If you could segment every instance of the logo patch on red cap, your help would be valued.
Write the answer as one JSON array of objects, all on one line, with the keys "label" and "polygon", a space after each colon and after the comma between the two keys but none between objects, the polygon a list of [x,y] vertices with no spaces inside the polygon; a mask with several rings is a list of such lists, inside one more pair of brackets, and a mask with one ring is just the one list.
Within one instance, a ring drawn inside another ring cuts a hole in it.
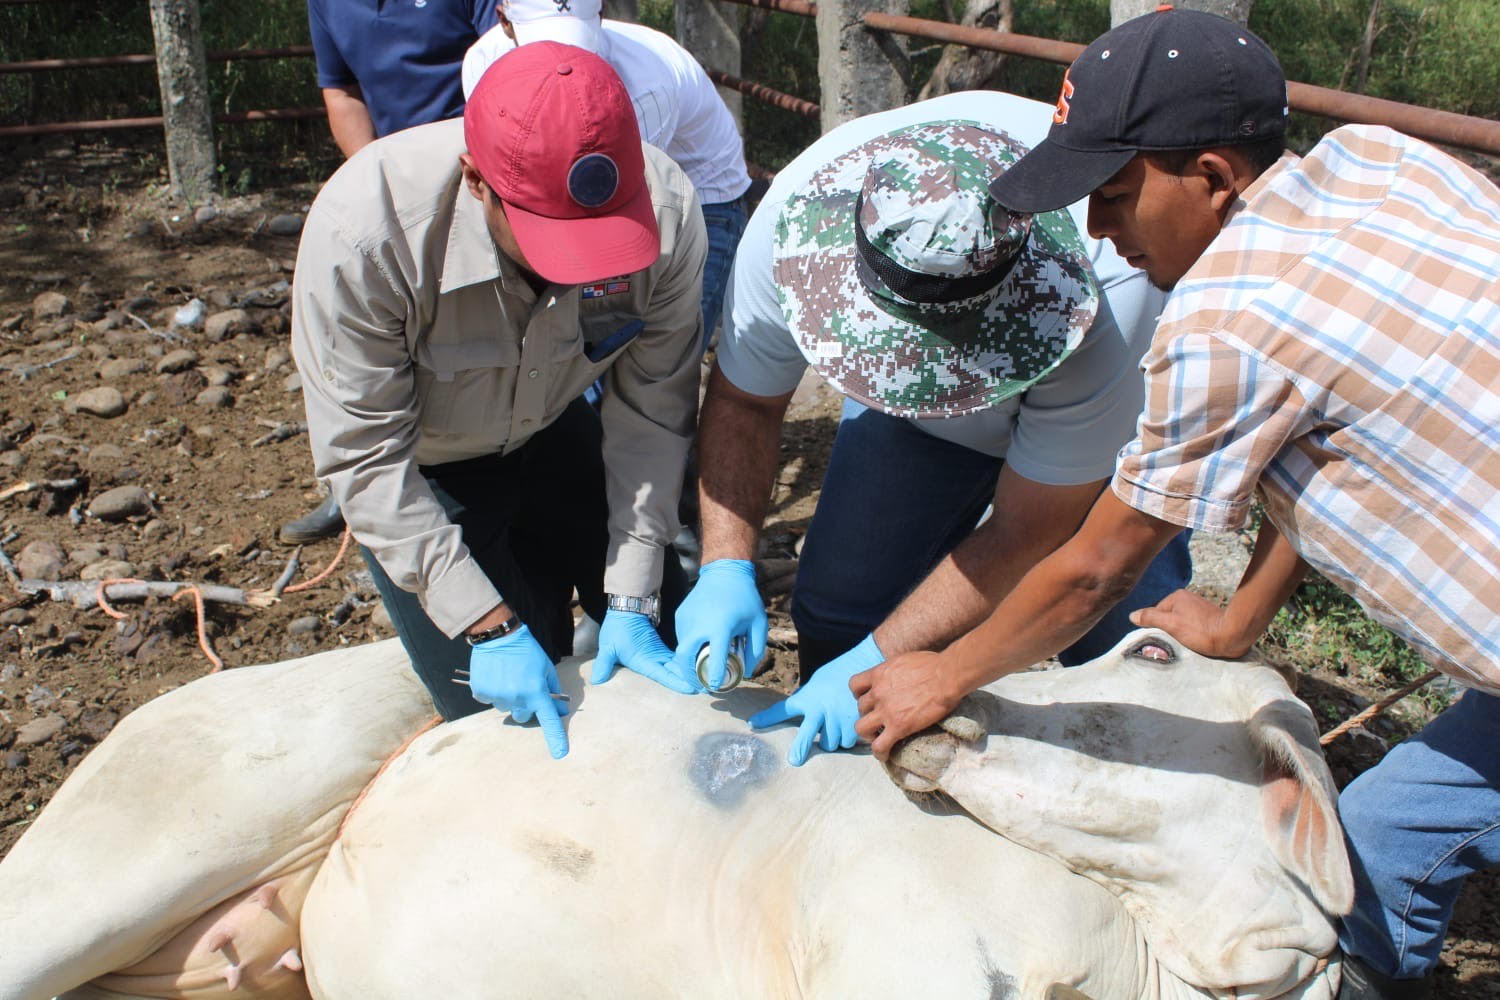
[{"label": "logo patch on red cap", "polygon": [[591,153],[576,160],[569,171],[567,181],[568,194],[575,203],[586,209],[596,209],[608,203],[619,189],[619,169],[610,157],[601,153]]}]

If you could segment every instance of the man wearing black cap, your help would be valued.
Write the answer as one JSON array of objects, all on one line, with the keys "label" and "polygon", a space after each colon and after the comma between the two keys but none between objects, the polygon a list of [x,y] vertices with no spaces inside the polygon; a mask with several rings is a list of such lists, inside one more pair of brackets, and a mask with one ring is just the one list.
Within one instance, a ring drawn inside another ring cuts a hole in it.
[{"label": "man wearing black cap", "polygon": [[1114,478],[1072,540],[1030,572],[984,624],[939,654],[907,654],[851,679],[862,716],[856,731],[884,756],[895,741],[943,718],[968,690],[1050,656],[1083,633],[1182,527],[1223,533],[1241,527],[1258,495],[1266,514],[1254,555],[1233,599],[1225,609],[1183,590],[1131,617],[1204,654],[1230,658],[1245,654],[1311,566],[1352,595],[1377,619],[1469,690],[1455,705],[1348,787],[1339,799],[1356,899],[1339,938],[1346,957],[1342,997],[1425,997],[1459,889],[1469,872],[1500,866],[1500,571],[1500,232],[1500,193],[1485,178],[1430,146],[1382,127],[1348,126],[1331,132],[1303,158],[1279,154],[1286,112],[1284,81],[1274,55],[1252,32],[1213,15],[1164,7],[1110,31],[1088,47],[1068,72],[1047,139],[991,185],[995,200],[1014,211],[1041,212],[1089,196],[1089,231],[1172,292],[1145,358],[1146,404],[1135,439],[1121,451]]}]

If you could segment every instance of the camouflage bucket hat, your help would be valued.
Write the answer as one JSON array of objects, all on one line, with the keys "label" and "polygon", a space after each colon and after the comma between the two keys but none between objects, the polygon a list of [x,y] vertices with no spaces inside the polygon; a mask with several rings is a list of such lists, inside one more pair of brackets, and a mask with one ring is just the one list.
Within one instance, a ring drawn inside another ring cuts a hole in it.
[{"label": "camouflage bucket hat", "polygon": [[867,142],[825,165],[785,205],[775,227],[773,265],[780,303],[799,348],[817,372],[850,397],[894,416],[924,418],[952,417],[992,407],[1035,384],[1077,347],[1097,312],[1099,293],[1078,230],[1065,209],[1033,216],[1013,215],[991,199],[988,185],[1027,152],[1018,142],[970,121],[940,121],[903,128]]}]

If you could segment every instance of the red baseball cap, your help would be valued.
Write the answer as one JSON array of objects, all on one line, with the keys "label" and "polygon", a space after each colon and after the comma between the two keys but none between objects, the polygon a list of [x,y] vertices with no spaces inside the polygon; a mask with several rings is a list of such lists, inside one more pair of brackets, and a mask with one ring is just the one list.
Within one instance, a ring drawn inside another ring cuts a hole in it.
[{"label": "red baseball cap", "polygon": [[516,240],[532,269],[543,278],[560,284],[579,284],[640,270],[654,263],[660,252],[660,239],[644,169],[644,157],[632,103],[617,73],[601,58],[581,48],[550,42],[534,42],[508,51],[485,72],[469,97],[464,114],[466,143],[480,174],[502,203]]}]

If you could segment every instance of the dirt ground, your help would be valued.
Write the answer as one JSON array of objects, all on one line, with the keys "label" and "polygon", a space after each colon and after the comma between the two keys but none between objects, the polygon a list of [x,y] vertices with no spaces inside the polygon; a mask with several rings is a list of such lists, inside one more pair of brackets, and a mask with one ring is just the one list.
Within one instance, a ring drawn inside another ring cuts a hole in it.
[{"label": "dirt ground", "polygon": [[[294,552],[277,540],[278,527],[320,500],[311,467],[295,370],[288,356],[289,292],[297,240],[293,216],[306,211],[316,189],[305,183],[218,201],[202,212],[168,200],[155,159],[93,141],[57,139],[0,152],[0,456],[0,549],[24,576],[70,581],[115,577],[194,582],[248,590],[270,588]],[[8,581],[0,581],[0,854],[9,849],[78,761],[125,714],[145,701],[208,672],[191,601],[119,602],[124,618],[112,621],[84,592],[83,605],[22,597]],[[345,558],[322,585],[283,596],[268,608],[210,603],[204,625],[208,642],[230,669],[387,636],[373,589],[357,556]],[[788,424],[765,556],[767,570],[788,569],[815,500],[838,412],[830,393],[800,399]],[[1500,881],[1493,873],[1466,887],[1443,959],[1436,996],[1474,1000],[1500,996]],[[1334,743],[1328,756],[1341,786],[1422,721],[1419,709]],[[1358,690],[1346,678],[1307,674],[1300,691],[1322,718],[1342,718],[1380,693]],[[772,684],[785,690],[796,669],[784,605],[791,577],[766,586],[774,607]],[[338,553],[337,539],[305,547],[295,582],[307,581]],[[204,304],[207,328],[173,329],[174,317],[195,298]]]}]

